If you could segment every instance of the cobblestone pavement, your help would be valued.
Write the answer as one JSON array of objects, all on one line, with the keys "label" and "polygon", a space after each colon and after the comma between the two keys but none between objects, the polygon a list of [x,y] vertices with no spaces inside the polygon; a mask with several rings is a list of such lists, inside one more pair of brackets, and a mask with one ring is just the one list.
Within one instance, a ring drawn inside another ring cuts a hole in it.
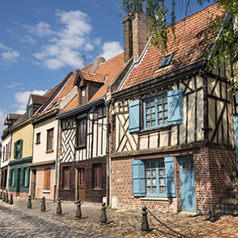
[{"label": "cobblestone pavement", "polygon": [[180,214],[163,213],[152,211],[156,218],[169,227],[164,226],[148,213],[148,221],[152,232],[145,234],[141,234],[141,210],[117,210],[107,209],[107,215],[108,225],[100,225],[101,204],[86,203],[82,204],[82,219],[79,220],[75,219],[76,205],[72,202],[62,202],[62,215],[57,215],[56,210],[57,204],[52,203],[52,201],[46,201],[46,212],[40,212],[41,200],[32,200],[32,209],[27,209],[27,200],[15,199],[13,205],[6,204],[0,200],[0,237],[54,237],[97,237],[149,237],[166,237],[170,238],[175,237],[216,237],[223,238],[238,237],[238,217],[234,216],[220,216],[212,217],[199,215],[195,216]]}]

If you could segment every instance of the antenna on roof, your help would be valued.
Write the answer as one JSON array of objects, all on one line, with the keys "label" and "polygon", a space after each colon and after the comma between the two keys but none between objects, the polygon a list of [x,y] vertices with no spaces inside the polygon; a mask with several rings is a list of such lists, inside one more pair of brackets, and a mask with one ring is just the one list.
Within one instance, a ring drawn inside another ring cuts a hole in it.
[{"label": "antenna on roof", "polygon": [[86,67],[86,55],[83,55],[74,57],[75,58],[84,58],[84,67]]}]

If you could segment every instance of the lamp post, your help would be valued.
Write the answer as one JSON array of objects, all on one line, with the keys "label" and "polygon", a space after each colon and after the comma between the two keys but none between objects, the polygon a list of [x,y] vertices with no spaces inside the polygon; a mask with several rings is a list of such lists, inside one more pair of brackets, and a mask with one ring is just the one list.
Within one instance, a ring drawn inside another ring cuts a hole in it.
[{"label": "lamp post", "polygon": [[110,131],[109,114],[108,110],[109,106],[109,102],[105,101],[106,112],[107,122],[106,124],[97,122],[98,118],[98,111],[94,106],[89,112],[89,120],[95,123],[96,121],[98,125],[105,125],[107,127],[106,142],[106,154],[107,172],[107,205],[109,205],[110,201],[109,197],[110,195],[110,175],[110,168],[109,151],[109,135]]}]

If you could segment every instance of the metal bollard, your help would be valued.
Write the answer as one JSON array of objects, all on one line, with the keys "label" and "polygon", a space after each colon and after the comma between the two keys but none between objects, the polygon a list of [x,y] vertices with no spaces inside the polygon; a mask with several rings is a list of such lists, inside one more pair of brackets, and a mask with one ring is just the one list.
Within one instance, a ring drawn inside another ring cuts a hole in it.
[{"label": "metal bollard", "polygon": [[82,215],[81,210],[81,200],[77,200],[77,206],[76,215],[76,219],[81,219]]},{"label": "metal bollard", "polygon": [[0,199],[1,201],[2,197],[3,192],[1,190],[0,195]]},{"label": "metal bollard", "polygon": [[2,202],[5,202],[5,193],[4,191],[3,196]]},{"label": "metal bollard", "polygon": [[101,213],[100,221],[100,225],[105,225],[107,222],[106,209],[105,205],[106,205],[103,201],[101,209],[102,210]]},{"label": "metal bollard", "polygon": [[27,208],[32,208],[31,195],[28,196]]},{"label": "metal bollard", "polygon": [[57,208],[56,213],[58,214],[62,214],[61,201],[61,200],[59,197],[57,200]]},{"label": "metal bollard", "polygon": [[9,201],[8,197],[8,193],[6,193],[5,203],[8,203]]},{"label": "metal bollard", "polygon": [[10,198],[9,203],[11,206],[13,203],[13,194],[10,194]]},{"label": "metal bollard", "polygon": [[41,211],[45,211],[46,210],[45,201],[45,197],[42,197]]},{"label": "metal bollard", "polygon": [[141,229],[143,233],[146,233],[150,231],[147,217],[147,213],[146,209],[147,210],[146,206],[143,206],[142,209],[142,218]]}]

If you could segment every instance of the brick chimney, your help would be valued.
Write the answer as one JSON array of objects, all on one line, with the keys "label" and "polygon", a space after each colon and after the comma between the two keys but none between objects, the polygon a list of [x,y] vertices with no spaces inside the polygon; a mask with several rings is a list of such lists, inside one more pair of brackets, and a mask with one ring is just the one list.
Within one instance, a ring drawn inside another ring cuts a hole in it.
[{"label": "brick chimney", "polygon": [[135,14],[135,18],[132,23],[133,47],[133,55],[136,62],[140,57],[148,41],[149,31],[149,26],[151,19],[151,17],[150,16],[145,14],[142,12],[138,13]]},{"label": "brick chimney", "polygon": [[125,64],[132,56],[133,54],[133,50],[132,33],[132,17],[130,13],[124,17],[123,22],[124,40],[124,60]]},{"label": "brick chimney", "polygon": [[149,29],[149,25],[151,20],[150,16],[143,13],[141,8],[140,11],[139,15],[137,12],[134,16],[135,17],[133,21],[132,22],[132,17],[130,13],[126,16],[125,15],[123,23],[124,37],[124,59],[126,63],[133,55],[136,62],[138,60],[146,45],[148,41]]}]

